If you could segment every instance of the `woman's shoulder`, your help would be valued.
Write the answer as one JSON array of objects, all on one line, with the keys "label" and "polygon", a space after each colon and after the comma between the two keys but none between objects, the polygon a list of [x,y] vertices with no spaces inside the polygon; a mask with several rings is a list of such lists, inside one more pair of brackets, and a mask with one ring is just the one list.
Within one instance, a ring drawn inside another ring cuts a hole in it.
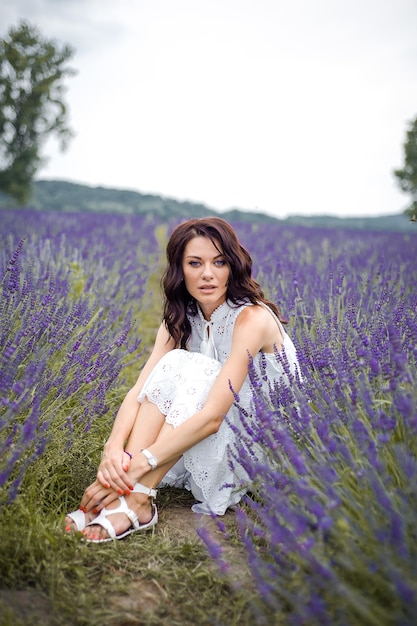
[{"label": "woman's shoulder", "polygon": [[273,319],[273,315],[272,311],[265,306],[259,303],[254,303],[248,302],[239,307],[238,314],[238,318],[240,322],[244,321],[253,322],[265,322],[270,319]]},{"label": "woman's shoulder", "polygon": [[282,340],[286,334],[281,322],[272,309],[262,302],[258,302],[249,306],[245,306],[240,312],[236,320],[236,324],[235,325],[237,328],[245,326],[261,329],[267,333],[270,332],[274,333],[278,330]]}]

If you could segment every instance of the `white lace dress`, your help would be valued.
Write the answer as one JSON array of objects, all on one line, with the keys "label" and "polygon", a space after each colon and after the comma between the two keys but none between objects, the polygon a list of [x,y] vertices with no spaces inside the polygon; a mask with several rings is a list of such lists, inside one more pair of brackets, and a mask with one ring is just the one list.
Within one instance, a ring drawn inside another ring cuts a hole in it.
[{"label": "white lace dress", "polygon": [[[216,377],[231,351],[232,334],[237,317],[246,306],[252,306],[250,302],[237,307],[227,301],[214,311],[209,322],[205,320],[200,310],[196,316],[189,316],[192,330],[186,350],[176,348],[165,355],[151,373],[137,399],[141,402],[145,396],[152,402],[156,404],[168,423],[175,428],[201,409]],[[218,431],[186,451],[180,460],[167,474],[161,484],[188,488],[198,502],[191,508],[197,513],[223,515],[228,507],[236,505],[250,486],[242,468],[230,469],[229,452],[239,436],[226,421],[241,429],[238,407],[233,404]],[[262,360],[262,374],[268,378],[263,383],[266,389],[272,380],[289,381],[281,362],[273,354],[259,353],[254,360],[255,369],[260,373]],[[291,372],[295,374],[298,364],[295,347],[276,316],[268,309],[276,320],[284,339],[283,346]],[[251,414],[251,391],[248,376],[239,392],[239,405]]]}]

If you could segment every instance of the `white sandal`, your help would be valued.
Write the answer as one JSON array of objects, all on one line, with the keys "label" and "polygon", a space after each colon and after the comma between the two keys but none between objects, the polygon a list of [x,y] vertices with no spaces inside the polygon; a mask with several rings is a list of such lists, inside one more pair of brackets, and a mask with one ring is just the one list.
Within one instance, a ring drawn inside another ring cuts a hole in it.
[{"label": "white sandal", "polygon": [[[120,506],[114,509],[109,509],[103,508],[98,516],[86,525],[85,528],[89,526],[98,525],[102,526],[107,532],[110,537],[103,539],[91,539],[85,538],[85,541],[93,543],[103,543],[122,539],[135,532],[149,529],[156,525],[158,521],[158,513],[157,508],[153,500],[157,494],[157,490],[145,486],[137,482],[134,486],[133,492],[142,493],[147,494],[151,499],[151,503],[153,514],[152,518],[149,522],[142,524],[138,521],[137,515],[129,508],[124,496],[120,496]],[[107,517],[117,513],[124,513],[132,523],[129,529],[122,533],[117,535],[111,523]]]},{"label": "white sandal", "polygon": [[81,531],[85,528],[87,524],[86,517],[85,513],[81,510],[79,509],[72,512],[66,514],[66,517],[68,517],[72,519],[75,524],[77,531]]}]

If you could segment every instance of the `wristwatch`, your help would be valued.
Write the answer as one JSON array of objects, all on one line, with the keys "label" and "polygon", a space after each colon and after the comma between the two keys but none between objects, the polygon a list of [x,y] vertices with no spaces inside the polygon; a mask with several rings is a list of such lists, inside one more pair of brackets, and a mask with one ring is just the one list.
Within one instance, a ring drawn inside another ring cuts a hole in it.
[{"label": "wristwatch", "polygon": [[142,449],[141,451],[145,456],[147,458],[148,462],[152,469],[153,470],[157,468],[158,463],[157,459],[150,451],[146,449]]}]

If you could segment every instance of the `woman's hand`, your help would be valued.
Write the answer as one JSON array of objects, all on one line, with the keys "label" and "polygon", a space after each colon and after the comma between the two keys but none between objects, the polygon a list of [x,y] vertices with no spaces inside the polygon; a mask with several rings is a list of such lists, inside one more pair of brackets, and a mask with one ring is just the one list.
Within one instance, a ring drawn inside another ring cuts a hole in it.
[{"label": "woman's hand", "polygon": [[128,495],[133,488],[131,480],[127,473],[130,467],[130,456],[123,450],[118,449],[111,452],[106,444],[103,454],[102,460],[98,469],[96,480],[85,490],[79,507],[85,512],[92,512],[96,514],[122,495]]},{"label": "woman's hand", "polygon": [[132,481],[128,474],[131,459],[129,454],[119,447],[113,448],[106,444],[103,451],[102,459],[97,472],[97,480],[99,484],[106,489],[112,489],[119,495],[125,495],[133,489]]},{"label": "woman's hand", "polygon": [[80,508],[85,514],[90,512],[97,514],[105,507],[120,497],[118,493],[113,489],[104,487],[98,480],[95,480],[85,491],[81,500]]}]

